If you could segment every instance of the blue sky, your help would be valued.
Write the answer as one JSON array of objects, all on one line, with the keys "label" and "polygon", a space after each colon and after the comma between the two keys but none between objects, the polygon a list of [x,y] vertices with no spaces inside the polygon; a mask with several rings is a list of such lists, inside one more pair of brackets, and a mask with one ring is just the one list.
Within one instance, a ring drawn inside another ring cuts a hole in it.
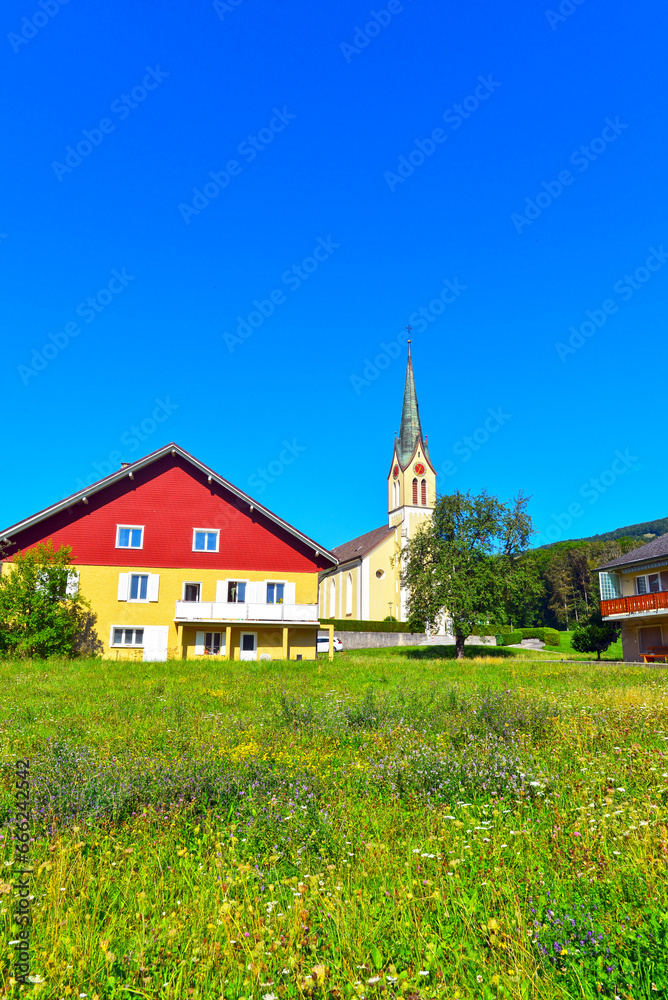
[{"label": "blue sky", "polygon": [[537,541],[585,535],[668,514],[664,495],[668,469],[657,453],[662,417],[661,391],[652,378],[665,367],[668,265],[665,53],[667,11],[661,4],[531,1],[511,9],[487,0],[451,7],[432,0],[344,1],[326,8],[299,0],[87,1],[5,0],[0,37],[5,147],[0,222],[3,285],[5,454],[0,519],[6,526],[75,491],[81,483],[174,440],[321,543],[331,547],[383,523],[393,435],[399,429],[405,362],[402,330],[411,320],[414,364],[421,413],[441,491],[486,489],[503,497],[529,492]]}]

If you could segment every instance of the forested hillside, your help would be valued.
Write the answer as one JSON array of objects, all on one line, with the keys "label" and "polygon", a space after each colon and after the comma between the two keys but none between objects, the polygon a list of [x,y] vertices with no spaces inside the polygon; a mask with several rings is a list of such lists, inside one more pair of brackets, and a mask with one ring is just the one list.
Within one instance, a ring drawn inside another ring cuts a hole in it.
[{"label": "forested hillside", "polygon": [[[612,531],[583,538],[573,541],[596,542],[612,541],[627,538],[639,539],[644,544],[661,535],[668,533],[668,516],[657,520],[644,522],[616,529]],[[562,543],[552,543],[557,545]]]},{"label": "forested hillside", "polygon": [[521,559],[521,569],[527,581],[522,600],[510,610],[512,623],[515,627],[546,625],[560,629],[571,628],[586,619],[597,606],[600,599],[597,567],[650,541],[648,537],[616,537],[598,536],[592,539],[568,540],[528,551]]}]

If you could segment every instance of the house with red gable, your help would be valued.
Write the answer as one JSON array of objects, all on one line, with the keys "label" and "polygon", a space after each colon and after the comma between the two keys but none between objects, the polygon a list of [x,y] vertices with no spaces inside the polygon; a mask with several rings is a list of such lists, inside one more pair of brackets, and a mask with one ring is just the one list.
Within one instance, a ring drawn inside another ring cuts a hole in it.
[{"label": "house with red gable", "polygon": [[155,661],[169,658],[278,659],[316,659],[318,620],[318,574],[338,564],[335,556],[184,451],[173,442],[0,533],[7,546],[1,572],[11,572],[12,556],[50,539],[54,548],[70,545],[77,586],[97,616],[96,630],[106,658]]}]

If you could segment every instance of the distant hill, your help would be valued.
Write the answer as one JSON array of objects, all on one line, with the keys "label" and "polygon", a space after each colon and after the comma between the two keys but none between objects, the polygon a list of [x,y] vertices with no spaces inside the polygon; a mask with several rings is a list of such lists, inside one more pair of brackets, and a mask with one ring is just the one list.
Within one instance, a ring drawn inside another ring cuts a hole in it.
[{"label": "distant hill", "polygon": [[[644,544],[650,542],[655,538],[668,532],[668,517],[661,519],[645,522],[616,529],[608,532],[582,538],[568,540],[575,542],[601,542],[612,541],[622,538],[632,538],[637,539]],[[556,542],[540,548],[549,548],[563,543]]]}]

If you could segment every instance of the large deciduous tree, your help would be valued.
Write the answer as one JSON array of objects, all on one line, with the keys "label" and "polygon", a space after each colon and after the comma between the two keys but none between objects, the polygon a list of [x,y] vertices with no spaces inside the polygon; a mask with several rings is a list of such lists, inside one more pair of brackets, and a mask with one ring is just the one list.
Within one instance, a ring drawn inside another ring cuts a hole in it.
[{"label": "large deciduous tree", "polygon": [[45,544],[41,543],[24,553],[16,553],[11,563],[5,564],[0,579],[0,652],[14,656],[43,658],[53,654],[70,657],[82,654],[97,654],[102,648],[94,630],[95,618],[88,603],[78,592],[78,588],[73,585],[77,575],[70,565],[71,548],[64,546],[55,551],[50,541]]},{"label": "large deciduous tree", "polygon": [[522,590],[529,582],[533,589],[539,587],[533,567],[522,562],[532,531],[531,519],[526,510],[529,498],[521,493],[507,504],[485,492],[477,496],[458,492],[438,499],[431,518],[406,545],[402,583],[409,589],[408,608],[409,618],[414,624],[435,630],[443,614],[450,620],[455,637],[457,658],[463,658],[465,640],[470,635],[484,630],[491,623],[503,623],[509,619],[509,606],[519,601]]}]

